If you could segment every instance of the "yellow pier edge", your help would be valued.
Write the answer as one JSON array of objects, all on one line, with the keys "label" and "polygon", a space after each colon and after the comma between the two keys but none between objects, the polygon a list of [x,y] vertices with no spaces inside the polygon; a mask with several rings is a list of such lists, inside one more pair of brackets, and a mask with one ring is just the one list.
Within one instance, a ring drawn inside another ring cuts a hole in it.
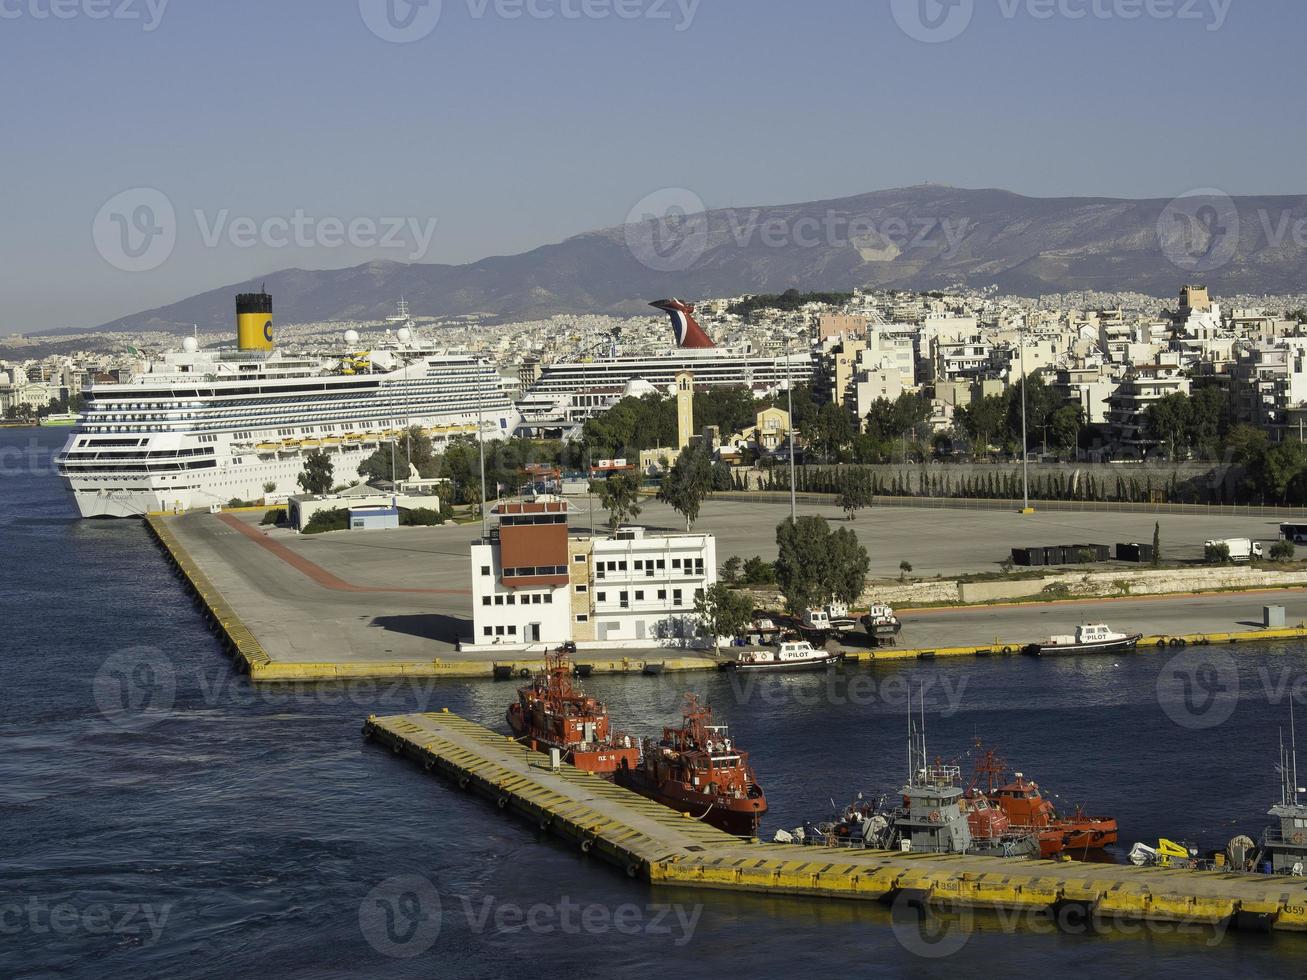
[{"label": "yellow pier edge", "polygon": [[1307,881],[1284,877],[994,857],[846,850],[747,841],[724,833],[569,765],[552,770],[545,756],[446,710],[438,713],[367,718],[363,728],[364,737],[493,802],[501,810],[512,813],[645,881],[661,885],[892,903],[902,899],[932,907],[1054,913],[1070,905],[1103,921],[1146,921],[1224,926],[1260,931],[1307,931]]}]

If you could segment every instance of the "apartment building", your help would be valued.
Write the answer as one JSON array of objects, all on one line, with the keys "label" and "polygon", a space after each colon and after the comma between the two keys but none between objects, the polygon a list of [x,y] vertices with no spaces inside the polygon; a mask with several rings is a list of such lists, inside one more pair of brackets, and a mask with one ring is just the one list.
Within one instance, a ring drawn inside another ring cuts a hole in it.
[{"label": "apartment building", "polygon": [[1150,450],[1158,446],[1158,441],[1150,436],[1147,424],[1147,409],[1162,398],[1175,393],[1190,394],[1190,381],[1179,366],[1177,356],[1164,357],[1157,364],[1135,366],[1109,399],[1106,418],[1113,441],[1127,457],[1143,457]]}]

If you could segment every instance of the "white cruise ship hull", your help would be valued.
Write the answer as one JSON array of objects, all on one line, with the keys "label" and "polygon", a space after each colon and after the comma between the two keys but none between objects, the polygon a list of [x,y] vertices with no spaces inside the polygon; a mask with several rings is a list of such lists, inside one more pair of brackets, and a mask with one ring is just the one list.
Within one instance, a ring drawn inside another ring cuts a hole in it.
[{"label": "white cruise ship hull", "polygon": [[332,461],[335,484],[357,483],[359,464],[415,426],[428,432],[438,453],[450,438],[483,436],[487,441],[510,436],[519,421],[492,367],[469,356],[421,356],[405,367],[382,373],[330,372],[317,359],[195,354],[180,354],[129,383],[92,387],[87,409],[57,460],[81,517],[140,517],[153,513],[204,510],[236,500],[279,503],[302,491],[298,484],[307,454],[320,450]]}]

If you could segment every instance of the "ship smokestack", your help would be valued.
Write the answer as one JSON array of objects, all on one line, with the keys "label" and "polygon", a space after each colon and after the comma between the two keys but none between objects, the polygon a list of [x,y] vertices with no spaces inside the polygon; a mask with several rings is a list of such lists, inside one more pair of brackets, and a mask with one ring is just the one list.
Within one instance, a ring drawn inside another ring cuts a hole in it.
[{"label": "ship smokestack", "polygon": [[238,346],[241,351],[268,351],[273,350],[272,298],[265,290],[258,293],[237,294],[236,301]]}]

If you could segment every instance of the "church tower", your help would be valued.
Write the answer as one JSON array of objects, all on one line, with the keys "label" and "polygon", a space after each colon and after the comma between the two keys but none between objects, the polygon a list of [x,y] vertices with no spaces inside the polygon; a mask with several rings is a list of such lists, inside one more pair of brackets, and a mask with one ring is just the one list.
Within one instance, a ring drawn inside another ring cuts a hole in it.
[{"label": "church tower", "polygon": [[676,389],[678,449],[683,450],[688,447],[694,434],[694,411],[693,407],[694,389],[694,377],[692,372],[684,371],[676,373]]}]

